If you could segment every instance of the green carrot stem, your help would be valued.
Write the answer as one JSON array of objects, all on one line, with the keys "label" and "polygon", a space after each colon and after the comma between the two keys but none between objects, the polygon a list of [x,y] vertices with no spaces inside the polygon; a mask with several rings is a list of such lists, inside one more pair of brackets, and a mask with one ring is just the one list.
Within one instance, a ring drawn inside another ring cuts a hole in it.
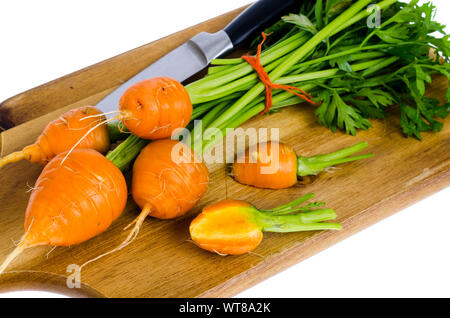
[{"label": "green carrot stem", "polygon": [[288,215],[272,215],[269,213],[258,213],[256,217],[259,224],[262,224],[263,228],[269,227],[284,226],[290,226],[307,224],[314,223],[336,219],[337,216],[334,210],[330,209],[321,209],[312,211],[294,214]]},{"label": "green carrot stem", "polygon": [[242,94],[238,92],[236,93],[229,94],[223,97],[216,100],[210,101],[203,103],[197,104],[193,104],[194,109],[200,107],[201,107],[204,105],[212,105],[210,108],[226,100],[229,100],[239,98],[241,95]]},{"label": "green carrot stem", "polygon": [[[392,18],[383,23],[379,28],[375,28],[371,33],[367,35],[365,39],[361,42],[361,46],[362,46],[366,45],[369,40],[381,29],[385,27],[387,25],[393,22]],[[412,3],[408,4],[411,5],[411,4]],[[388,0],[387,2],[389,2]],[[395,2],[397,2],[396,0]]]},{"label": "green carrot stem", "polygon": [[[213,78],[223,77],[227,77],[235,71],[235,69],[240,65],[234,65],[236,66],[230,65],[226,65],[222,66],[218,66],[212,67],[209,69],[214,69],[216,68],[218,70],[210,71],[208,68],[208,72],[206,76],[200,80],[198,81],[203,81],[203,80],[207,82],[211,80]],[[198,91],[204,90],[206,89],[199,88]],[[190,91],[195,92],[195,88]],[[195,81],[192,85],[197,84]]]},{"label": "green carrot stem", "polygon": [[290,232],[312,231],[321,230],[341,230],[342,228],[341,224],[337,223],[309,223],[307,224],[298,224],[292,225],[288,224],[278,225],[272,225],[274,226],[268,225],[263,227],[262,231],[267,232],[289,233]]},{"label": "green carrot stem", "polygon": [[327,168],[340,164],[364,159],[370,158],[374,156],[373,154],[366,154],[368,155],[363,155],[346,158],[327,161],[328,162],[311,162],[305,159],[309,158],[299,157],[297,161],[297,175],[301,177],[312,175],[316,175]]},{"label": "green carrot stem", "polygon": [[301,68],[317,64],[341,57],[351,55],[354,60],[358,60],[366,58],[371,58],[381,56],[385,53],[379,52],[370,52],[355,54],[362,51],[366,51],[371,50],[371,51],[385,48],[392,47],[392,45],[374,45],[372,46],[362,47],[358,47],[350,49],[337,53],[305,62],[300,63],[295,65],[294,68]]},{"label": "green carrot stem", "polygon": [[202,124],[205,129],[212,121],[213,121],[216,116],[226,108],[230,103],[230,101],[223,101],[223,102],[214,107],[211,111],[202,118]]},{"label": "green carrot stem", "polygon": [[288,203],[269,210],[265,210],[264,212],[274,212],[282,210],[290,209],[299,205],[313,198],[316,195],[313,193],[309,193],[293,201]]},{"label": "green carrot stem", "polygon": [[323,16],[322,18],[323,12],[323,1],[316,1],[315,10],[316,27],[318,30],[322,29],[323,25]]},{"label": "green carrot stem", "polygon": [[282,84],[293,83],[311,80],[323,78],[328,78],[337,74],[341,71],[340,69],[336,68],[332,69],[331,69],[313,72],[296,75],[288,76],[279,79],[274,82],[277,84]]},{"label": "green carrot stem", "polygon": [[[336,34],[352,25],[357,22],[369,16],[372,12],[368,10],[363,10],[357,14],[341,25],[336,28],[335,33]],[[392,5],[398,2],[398,0],[385,0],[375,4],[382,10],[389,8]]]},{"label": "green carrot stem", "polygon": [[[276,84],[282,84],[293,83],[311,80],[323,78],[328,78],[342,72],[338,67],[331,69],[313,72],[297,75],[283,77],[275,81]],[[374,67],[386,61],[385,57],[380,59],[376,59],[351,65],[353,71],[356,72],[370,68]]]},{"label": "green carrot stem", "polygon": [[229,66],[227,65],[223,65],[225,66],[219,66],[209,67],[208,70],[208,75],[209,75],[224,71],[229,69]]},{"label": "green carrot stem", "polygon": [[197,103],[205,102],[216,99],[218,97],[225,96],[229,94],[230,92],[234,92],[241,89],[240,88],[249,83],[256,83],[258,79],[258,74],[254,73],[241,78],[227,84],[222,84],[216,87],[215,89],[206,91],[193,91],[189,92],[191,99]]},{"label": "green carrot stem", "polygon": [[115,142],[119,140],[123,140],[127,138],[129,135],[129,133],[125,126],[119,121],[112,121],[114,122],[110,122],[107,124],[108,134],[111,142]]},{"label": "green carrot stem", "polygon": [[210,101],[212,102],[204,103],[199,106],[194,107],[193,112],[191,117],[191,121],[199,117],[210,110],[210,109],[214,107],[218,104],[220,104],[220,102],[214,101]]},{"label": "green carrot stem", "polygon": [[211,65],[217,65],[221,66],[224,65],[228,66],[229,65],[233,65],[238,64],[243,62],[244,61],[240,58],[231,58],[227,59],[214,59],[211,61]]},{"label": "green carrot stem", "polygon": [[[217,128],[235,128],[239,126],[254,116],[262,112],[265,108],[264,97],[261,97],[260,102],[250,107],[246,108],[243,112],[236,115],[228,121],[219,127]],[[273,96],[273,100],[274,106],[289,98],[293,96],[290,92],[282,91]],[[310,90],[317,86],[314,84],[305,84],[298,87],[305,91]],[[301,102],[305,102],[302,99]],[[298,104],[296,103],[291,105]]]},{"label": "green carrot stem", "polygon": [[399,60],[401,58],[395,56],[386,59],[378,64],[375,65],[369,68],[362,73],[362,76],[365,77],[377,72],[383,69]]},{"label": "green carrot stem", "polygon": [[134,135],[130,135],[126,140],[117,146],[114,150],[109,152],[106,156],[106,158],[113,162],[119,169],[123,171],[128,168],[129,164],[139,153],[148,143],[148,141],[140,138]]},{"label": "green carrot stem", "polygon": [[355,15],[362,9],[372,1],[370,0],[359,0],[316,34],[307,42],[300,48],[293,52],[288,61],[276,69],[270,74],[272,81],[278,78],[284,74],[288,69],[308,54],[320,43],[331,35],[335,33],[336,29],[341,25],[345,23]]},{"label": "green carrot stem", "polygon": [[344,148],[334,152],[326,154],[322,154],[311,157],[310,158],[311,160],[322,161],[334,160],[344,158],[349,156],[355,153],[365,149],[368,145],[368,143],[366,142],[361,142],[356,144],[349,147]]},{"label": "green carrot stem", "polygon": [[[282,108],[300,104],[305,102],[303,99],[297,96],[294,95],[286,99],[275,104],[271,107],[271,111],[274,111],[279,110]],[[311,93],[311,89],[307,92]]]},{"label": "green carrot stem", "polygon": [[326,203],[322,202],[313,202],[315,203],[310,203],[304,206],[300,207],[283,210],[272,212],[273,215],[285,215],[294,213],[305,212],[318,211],[315,209],[322,206]]},{"label": "green carrot stem", "polygon": [[384,52],[369,52],[365,53],[359,53],[353,54],[351,55],[351,59],[354,61],[368,59],[372,59],[386,56]]},{"label": "green carrot stem", "polygon": [[353,154],[362,150],[367,147],[367,142],[363,142],[353,146],[331,153],[327,154],[319,155],[311,157],[305,157],[299,156],[297,162],[297,174],[301,177],[309,175],[316,175],[320,172],[329,167],[340,164],[353,161],[360,160],[368,158],[373,157],[373,154],[369,154],[357,156],[349,157]]},{"label": "green carrot stem", "polygon": [[206,128],[209,123],[213,121],[215,117],[227,107],[230,103],[230,101],[226,100],[217,105],[205,115],[197,125],[202,125],[201,129],[198,129],[198,127],[193,129],[193,138],[191,138],[191,143],[195,144],[196,142],[202,138],[202,134],[203,132]]}]

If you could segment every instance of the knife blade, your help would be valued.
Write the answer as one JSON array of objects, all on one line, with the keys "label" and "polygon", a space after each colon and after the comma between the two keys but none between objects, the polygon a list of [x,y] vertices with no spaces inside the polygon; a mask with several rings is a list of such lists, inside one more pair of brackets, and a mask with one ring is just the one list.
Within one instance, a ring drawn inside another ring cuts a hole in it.
[{"label": "knife blade", "polygon": [[287,9],[300,1],[296,0],[259,0],[244,11],[227,26],[223,30],[213,33],[201,32],[177,48],[167,54],[131,78],[107,96],[96,105],[99,109],[105,113],[108,118],[115,116],[112,112],[118,109],[118,104],[121,96],[129,87],[138,82],[145,79],[161,76],[167,76],[182,82],[208,66],[211,60],[222,55],[240,44],[252,34],[259,29],[264,27],[277,18]]},{"label": "knife blade", "polygon": [[[225,31],[220,31],[213,34],[203,32],[198,34],[185,43],[169,53],[127,81],[96,105],[104,114],[118,109],[118,102],[122,94],[132,85],[142,80],[160,76],[167,76],[182,82],[203,69],[210,63],[212,59],[233,48],[233,44]],[[114,114],[107,114],[107,116],[114,116]]]}]

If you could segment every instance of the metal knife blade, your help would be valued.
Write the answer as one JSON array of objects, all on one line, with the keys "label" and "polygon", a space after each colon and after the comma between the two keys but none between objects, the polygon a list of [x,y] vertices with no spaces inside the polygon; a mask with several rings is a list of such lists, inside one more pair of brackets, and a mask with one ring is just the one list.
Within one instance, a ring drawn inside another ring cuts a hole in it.
[{"label": "metal knife blade", "polygon": [[[131,85],[142,80],[159,76],[167,76],[182,82],[203,69],[215,58],[233,48],[233,44],[226,32],[223,30],[213,34],[204,32],[200,33],[192,38],[182,45],[167,54],[120,86],[96,105],[100,110],[106,113],[118,110],[118,104],[121,96]],[[107,114],[107,118],[115,116],[114,114]]]}]

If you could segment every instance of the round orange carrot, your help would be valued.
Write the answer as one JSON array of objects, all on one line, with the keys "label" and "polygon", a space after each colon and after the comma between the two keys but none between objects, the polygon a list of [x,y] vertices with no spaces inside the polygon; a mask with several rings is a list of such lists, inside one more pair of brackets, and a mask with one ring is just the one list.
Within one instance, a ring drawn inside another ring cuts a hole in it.
[{"label": "round orange carrot", "polygon": [[105,118],[100,110],[92,106],[84,106],[69,111],[62,115],[57,119],[49,123],[38,138],[35,143],[26,147],[21,151],[13,153],[0,159],[0,167],[6,164],[24,159],[34,163],[39,163],[44,165],[58,154],[65,151],[69,150],[76,145],[77,148],[91,148],[105,154],[110,145],[110,141],[106,124],[99,125]]},{"label": "round orange carrot", "polygon": [[367,143],[363,142],[355,145],[332,153],[310,157],[297,156],[295,152],[290,146],[274,141],[270,141],[251,146],[241,155],[237,159],[234,163],[232,172],[235,179],[242,184],[251,185],[260,188],[280,189],[290,187],[296,184],[298,177],[304,177],[310,175],[316,175],[328,167],[343,163],[372,157],[374,154],[347,157],[367,147]]},{"label": "round orange carrot", "polygon": [[150,143],[140,153],[133,166],[132,195],[136,203],[142,210],[140,214],[134,221],[135,225],[124,244],[128,244],[137,234],[146,217],[150,216],[161,219],[170,219],[178,217],[186,213],[194,207],[207,191],[209,179],[209,172],[206,166],[186,144],[173,140],[165,139]]},{"label": "round orange carrot", "polygon": [[120,113],[119,117],[130,132],[139,137],[146,139],[161,139],[170,137],[174,130],[180,128],[184,128],[190,121],[193,110],[189,95],[183,85],[173,79],[166,77],[157,77],[136,83],[125,91],[119,102]]},{"label": "round orange carrot", "polygon": [[136,203],[142,210],[138,217],[127,227],[134,225],[126,239],[117,247],[86,262],[84,266],[101,258],[122,249],[129,244],[136,238],[145,219],[149,216],[161,219],[170,219],[178,217],[190,211],[207,191],[209,179],[209,173],[206,166],[187,145],[177,141],[168,139],[153,141],[145,147],[138,156],[133,166],[132,195]]},{"label": "round orange carrot", "polygon": [[135,201],[141,209],[148,209],[148,215],[161,219],[170,219],[183,215],[195,206],[198,201],[203,197],[207,190],[209,179],[209,173],[206,166],[186,144],[173,140],[166,139],[152,142],[143,149],[137,158],[133,167],[132,190],[132,195]]},{"label": "round orange carrot", "polygon": [[224,200],[205,207],[201,213],[192,221],[189,228],[191,237],[195,244],[203,249],[223,255],[240,255],[254,250],[261,242],[263,238],[263,232],[282,232],[280,233],[318,230],[341,230],[341,225],[337,223],[321,223],[319,222],[335,219],[337,214],[331,209],[313,209],[322,205],[322,202],[313,203],[302,207],[297,207],[315,195],[309,194],[287,204],[270,210],[259,210],[249,203],[237,200]]},{"label": "round orange carrot", "polygon": [[0,268],[0,273],[6,268],[11,261],[25,249],[39,245],[66,246],[77,244],[87,240],[106,230],[110,225],[122,212],[125,206],[127,198],[127,188],[125,180],[121,172],[113,163],[98,152],[91,149],[75,149],[67,156],[67,152],[60,153],[45,166],[34,187],[27,207],[24,226],[25,233],[19,245],[7,258]]}]

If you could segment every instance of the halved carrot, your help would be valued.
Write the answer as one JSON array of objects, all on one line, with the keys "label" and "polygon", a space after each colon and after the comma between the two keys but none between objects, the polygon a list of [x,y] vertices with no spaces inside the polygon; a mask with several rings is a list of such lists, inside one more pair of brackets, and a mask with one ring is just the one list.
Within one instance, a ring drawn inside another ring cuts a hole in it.
[{"label": "halved carrot", "polygon": [[323,202],[312,203],[302,207],[297,207],[315,195],[309,194],[287,204],[268,210],[259,210],[248,202],[236,200],[224,200],[205,207],[201,213],[192,221],[189,228],[191,237],[194,243],[203,249],[223,255],[240,255],[254,250],[261,242],[263,238],[263,232],[278,232],[282,233],[303,231],[322,230],[341,230],[341,225],[337,223],[320,223],[324,221],[336,219],[336,213],[331,209],[315,209],[323,204]]}]

